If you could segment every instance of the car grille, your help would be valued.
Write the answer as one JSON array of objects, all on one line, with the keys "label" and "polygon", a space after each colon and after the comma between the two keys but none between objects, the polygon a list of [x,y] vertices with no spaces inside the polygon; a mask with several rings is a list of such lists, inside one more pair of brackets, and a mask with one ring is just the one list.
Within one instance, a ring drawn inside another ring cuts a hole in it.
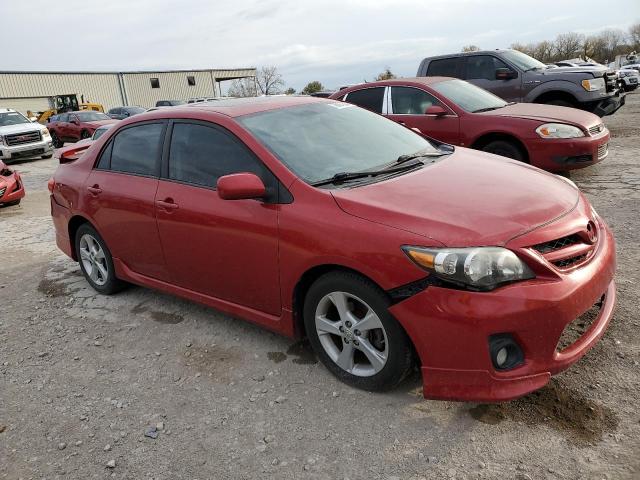
[{"label": "car grille", "polygon": [[571,235],[567,236],[547,242],[546,242],[533,246],[533,248],[543,255],[566,247],[572,245],[579,243],[582,241],[576,233]]},{"label": "car grille", "polygon": [[608,72],[604,74],[604,78],[607,92],[612,92],[616,90],[617,86],[616,76],[615,72]]},{"label": "car grille", "polygon": [[17,134],[5,135],[5,141],[7,146],[11,146],[22,145],[41,141],[42,137],[40,131],[34,131],[32,132],[21,133]]},{"label": "car grille", "polygon": [[599,124],[594,126],[593,126],[588,129],[590,135],[594,136],[604,131],[605,129],[605,125],[602,123]]},{"label": "car grille", "polygon": [[602,160],[604,158],[608,155],[608,144],[604,143],[606,144],[601,145],[598,147],[597,156],[598,160]]},{"label": "car grille", "polygon": [[560,352],[571,346],[581,338],[589,329],[597,319],[599,315],[605,299],[605,295],[603,295],[591,308],[567,325],[563,331],[556,346],[556,350]]},{"label": "car grille", "polygon": [[534,245],[531,248],[540,254],[550,263],[559,270],[567,270],[578,266],[587,262],[595,251],[598,237],[598,232],[597,228],[593,222],[589,222],[584,231],[578,232],[549,241]]}]

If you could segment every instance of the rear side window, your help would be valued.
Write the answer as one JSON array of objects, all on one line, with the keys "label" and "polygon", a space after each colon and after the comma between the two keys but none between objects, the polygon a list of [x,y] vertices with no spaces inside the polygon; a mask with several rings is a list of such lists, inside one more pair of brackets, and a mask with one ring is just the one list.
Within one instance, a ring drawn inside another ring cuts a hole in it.
[{"label": "rear side window", "polygon": [[347,95],[346,101],[377,113],[382,113],[385,88],[383,87],[376,87],[374,88],[370,88],[349,92]]},{"label": "rear side window", "polygon": [[405,114],[420,115],[425,114],[426,109],[434,105],[442,105],[434,96],[423,90],[411,87],[395,86],[391,88],[392,106],[393,114]]},{"label": "rear side window", "polygon": [[458,72],[459,57],[455,57],[453,58],[446,58],[442,59],[432,60],[429,64],[427,72],[427,76],[436,76],[459,77]]},{"label": "rear side window", "polygon": [[[164,127],[163,123],[151,123],[129,127],[116,134],[110,145],[104,152],[111,151],[109,168],[114,171],[149,176],[158,176],[161,147],[161,139]],[[99,162],[99,168],[105,168],[102,157]]]},{"label": "rear side window", "polygon": [[59,116],[58,121],[61,122],[69,122],[69,115],[67,114],[63,114]]},{"label": "rear side window", "polygon": [[254,173],[265,180],[266,168],[248,149],[245,145],[231,134],[212,126],[190,123],[174,123],[170,147],[169,162],[169,179],[210,188],[215,188],[218,179],[222,176],[234,173],[247,172]]},{"label": "rear side window", "polygon": [[489,55],[479,55],[477,56],[471,56],[467,57],[466,68],[466,79],[479,79],[496,80],[496,69],[501,68],[509,68],[506,64],[496,57]]}]

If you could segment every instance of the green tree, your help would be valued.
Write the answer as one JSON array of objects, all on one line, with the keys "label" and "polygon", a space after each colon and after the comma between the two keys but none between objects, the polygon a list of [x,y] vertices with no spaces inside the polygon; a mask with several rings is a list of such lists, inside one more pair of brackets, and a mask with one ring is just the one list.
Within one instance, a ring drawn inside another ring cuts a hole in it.
[{"label": "green tree", "polygon": [[464,53],[465,52],[470,52],[479,51],[480,49],[478,46],[474,45],[465,45],[467,46],[463,46],[461,51]]},{"label": "green tree", "polygon": [[397,78],[395,74],[392,73],[389,67],[386,67],[384,71],[379,74],[378,75],[375,79],[375,81],[380,81],[393,79]]},{"label": "green tree", "polygon": [[317,81],[312,81],[307,84],[302,91],[303,94],[308,95],[324,90],[324,87],[321,82]]},{"label": "green tree", "polygon": [[288,87],[284,92],[284,94],[288,95],[292,95],[296,93],[296,89],[291,87]]}]

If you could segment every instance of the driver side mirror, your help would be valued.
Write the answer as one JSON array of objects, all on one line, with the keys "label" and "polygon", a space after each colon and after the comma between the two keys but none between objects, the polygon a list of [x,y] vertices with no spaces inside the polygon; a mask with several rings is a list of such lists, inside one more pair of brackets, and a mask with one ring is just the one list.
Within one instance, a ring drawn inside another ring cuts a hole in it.
[{"label": "driver side mirror", "polygon": [[498,80],[506,80],[513,79],[517,78],[517,72],[514,71],[508,68],[497,68],[495,71],[495,78]]},{"label": "driver side mirror", "polygon": [[217,191],[220,198],[226,200],[255,199],[266,197],[266,187],[260,178],[256,174],[244,172],[244,173],[231,174],[220,177],[217,182]]},{"label": "driver side mirror", "polygon": [[446,115],[448,113],[446,109],[440,105],[431,105],[426,109],[425,114],[428,115],[432,115],[438,117]]},{"label": "driver side mirror", "polygon": [[80,123],[78,119],[71,119],[70,122],[71,123],[75,125],[79,125]]}]

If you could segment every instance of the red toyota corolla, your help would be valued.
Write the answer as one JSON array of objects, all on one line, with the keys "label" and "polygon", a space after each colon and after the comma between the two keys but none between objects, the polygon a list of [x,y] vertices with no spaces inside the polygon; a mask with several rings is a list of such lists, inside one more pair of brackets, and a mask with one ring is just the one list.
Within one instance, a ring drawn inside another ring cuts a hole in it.
[{"label": "red toyota corolla", "polygon": [[[267,97],[203,103],[149,112],[124,121],[108,131],[77,160],[60,165],[49,185],[58,246],[79,264],[88,281],[99,293],[112,294],[128,282],[163,290],[219,309],[288,336],[306,335],[324,365],[345,383],[372,391],[395,387],[417,362],[422,370],[425,397],[490,401],[512,399],[540,387],[584,355],[603,334],[613,315],[615,254],[613,234],[573,183],[519,162],[468,149],[430,143],[421,136],[385,118],[349,104],[307,97]],[[562,337],[584,313],[598,311],[589,328],[567,346]]]},{"label": "red toyota corolla", "polygon": [[393,80],[361,84],[334,93],[330,98],[344,100],[383,115],[409,128],[413,128],[430,137],[450,144],[469,147],[522,161],[549,171],[559,172],[586,167],[604,160],[608,153],[609,133],[599,116],[573,108],[527,103],[508,103],[489,92],[462,80],[443,77],[425,77]]}]

